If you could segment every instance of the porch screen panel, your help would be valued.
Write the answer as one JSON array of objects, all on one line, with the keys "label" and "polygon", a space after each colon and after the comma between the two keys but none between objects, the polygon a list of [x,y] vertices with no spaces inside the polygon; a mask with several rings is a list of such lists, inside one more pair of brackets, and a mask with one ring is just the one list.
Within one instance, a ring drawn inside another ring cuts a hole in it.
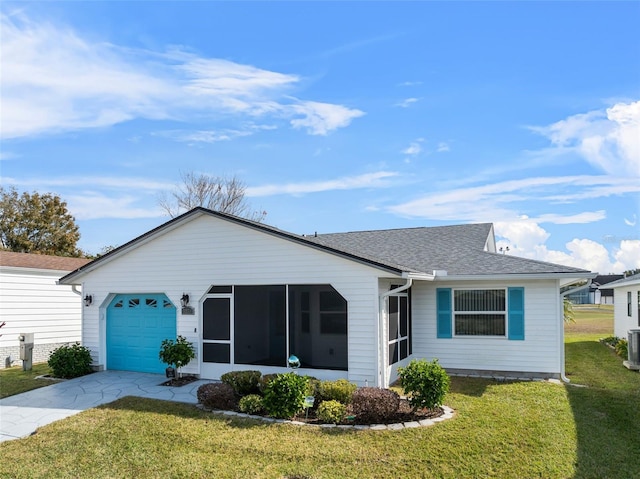
[{"label": "porch screen panel", "polygon": [[286,366],[286,310],[285,285],[261,285],[259,286],[236,286],[234,290],[234,363],[239,364],[249,364],[273,366]]}]

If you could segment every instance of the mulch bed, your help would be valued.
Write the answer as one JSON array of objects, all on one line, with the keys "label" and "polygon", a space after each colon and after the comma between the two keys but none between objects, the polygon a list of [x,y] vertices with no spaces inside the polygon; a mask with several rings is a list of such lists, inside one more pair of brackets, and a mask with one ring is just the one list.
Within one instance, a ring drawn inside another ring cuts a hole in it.
[{"label": "mulch bed", "polygon": [[[444,410],[440,407],[432,409],[422,409],[414,412],[406,399],[400,399],[400,405],[397,413],[383,422],[386,424],[392,424],[410,422],[417,422],[421,420],[438,418],[444,414]],[[298,413],[292,420],[309,424],[323,424],[315,415],[315,411],[310,408],[308,416],[303,412]],[[360,420],[352,415],[350,408],[347,408],[347,418],[352,417],[345,420],[340,424],[347,425],[372,425],[372,422]]]},{"label": "mulch bed", "polygon": [[198,380],[198,378],[192,375],[186,375],[188,376],[183,376],[179,378],[173,378],[160,384],[162,386],[180,387],[191,383]]}]

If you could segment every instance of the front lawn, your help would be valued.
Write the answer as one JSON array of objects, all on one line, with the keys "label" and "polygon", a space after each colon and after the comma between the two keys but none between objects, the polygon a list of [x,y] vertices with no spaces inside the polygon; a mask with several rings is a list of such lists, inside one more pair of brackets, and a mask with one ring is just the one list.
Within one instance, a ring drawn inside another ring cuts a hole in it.
[{"label": "front lawn", "polygon": [[31,371],[23,371],[21,366],[17,366],[0,370],[0,399],[6,397],[42,387],[51,385],[53,381],[46,379],[35,379],[39,376],[51,373],[49,366],[45,363],[34,364]]},{"label": "front lawn", "polygon": [[431,427],[392,432],[359,431],[302,427],[212,415],[190,405],[128,397],[44,427],[29,438],[0,444],[0,477],[205,477],[228,478],[373,478],[386,477],[419,478],[535,477],[550,478],[621,478],[640,477],[640,409],[636,406],[640,397],[640,374],[626,370],[612,351],[597,342],[597,337],[610,335],[610,329],[602,333],[567,333],[567,362],[573,383],[587,384],[588,388],[541,382],[501,382],[482,379],[452,378],[452,388],[444,403],[457,410],[454,418]]}]

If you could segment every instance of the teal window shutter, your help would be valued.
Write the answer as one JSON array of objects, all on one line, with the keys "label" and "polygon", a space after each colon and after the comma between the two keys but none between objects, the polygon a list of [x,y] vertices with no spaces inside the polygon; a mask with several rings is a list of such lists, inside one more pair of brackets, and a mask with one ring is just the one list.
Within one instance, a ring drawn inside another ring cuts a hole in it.
[{"label": "teal window shutter", "polygon": [[510,287],[508,290],[508,340],[525,340],[524,310],[524,287]]},{"label": "teal window shutter", "polygon": [[436,290],[437,300],[437,338],[452,338],[452,294],[450,288],[439,288]]}]

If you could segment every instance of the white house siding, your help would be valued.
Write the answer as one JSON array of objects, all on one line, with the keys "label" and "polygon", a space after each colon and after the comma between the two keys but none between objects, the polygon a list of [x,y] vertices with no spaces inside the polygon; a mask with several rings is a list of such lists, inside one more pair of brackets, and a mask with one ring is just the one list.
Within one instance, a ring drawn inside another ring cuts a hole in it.
[{"label": "white house siding", "polygon": [[[629,329],[640,329],[640,321],[638,318],[639,311],[638,300],[638,295],[640,291],[640,280],[635,284],[623,285],[619,286],[614,289],[614,335],[623,339],[627,339]],[[628,293],[631,292],[631,316],[628,315]]]},{"label": "white house siding", "polygon": [[[557,376],[562,372],[561,336],[562,320],[559,316],[559,298],[557,282],[553,280],[543,281],[487,282],[414,282],[412,299],[413,305],[413,358],[438,359],[442,366],[454,372],[476,370],[480,373],[517,375],[524,372],[526,376]],[[525,340],[510,340],[506,338],[458,337],[447,339],[438,339],[436,327],[436,288],[472,288],[485,289],[515,287],[524,287],[525,315]]]},{"label": "white house siding", "polygon": [[42,362],[48,359],[51,351],[64,344],[72,343],[81,340],[81,296],[73,292],[71,286],[61,286],[56,284],[57,280],[68,272],[53,270],[40,270],[16,267],[0,267],[0,323],[7,322],[0,332],[0,368],[4,368],[8,363],[19,364],[19,346],[18,337],[20,333],[34,333],[33,362]]},{"label": "white house siding", "polygon": [[[165,293],[178,308],[177,319],[177,332],[199,346],[200,340],[201,302],[211,285],[324,284],[331,284],[348,301],[348,372],[339,373],[357,383],[375,383],[377,349],[376,324],[378,312],[378,270],[265,233],[210,216],[200,216],[154,238],[145,244],[105,263],[82,279],[85,292],[94,296],[94,305],[84,309],[83,344],[92,350],[95,363],[106,365],[106,308],[115,294],[138,293]],[[196,315],[181,315],[180,300],[183,293],[189,294]],[[183,369],[185,373],[201,374],[199,358]],[[310,370],[315,376],[322,376],[317,370]]]}]

